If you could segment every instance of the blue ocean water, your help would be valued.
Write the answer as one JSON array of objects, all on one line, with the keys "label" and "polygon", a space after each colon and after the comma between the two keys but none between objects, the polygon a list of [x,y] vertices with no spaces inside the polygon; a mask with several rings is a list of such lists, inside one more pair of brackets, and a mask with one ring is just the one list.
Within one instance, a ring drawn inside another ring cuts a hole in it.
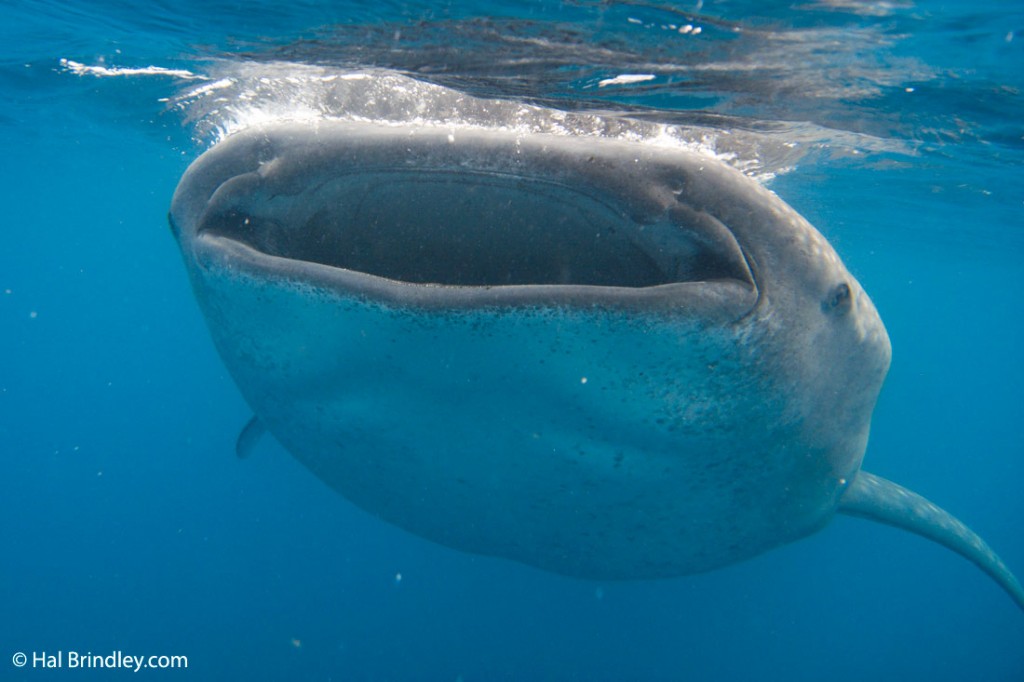
[{"label": "blue ocean water", "polygon": [[[0,458],[0,679],[108,679],[128,671],[16,668],[15,652],[187,655],[189,669],[137,674],[195,679],[340,680],[1024,680],[1024,616],[1006,595],[970,564],[944,549],[899,531],[843,516],[810,538],[718,572],[663,581],[594,584],[439,547],[371,518],[332,492],[271,441],[245,462],[233,456],[234,438],[250,414],[214,351],[165,221],[169,200],[180,175],[230,118],[194,90],[247,64],[273,69],[383,67],[468,92],[731,132],[716,141],[821,230],[873,298],[894,342],[893,364],[876,412],[864,467],[923,493],[976,529],[1018,574],[1024,573],[1024,391],[1024,308],[1020,296],[1024,232],[1024,9],[1004,2],[701,2],[675,5],[606,2],[152,3],[12,0],[0,7],[0,206]],[[600,85],[625,73],[654,78]]]}]

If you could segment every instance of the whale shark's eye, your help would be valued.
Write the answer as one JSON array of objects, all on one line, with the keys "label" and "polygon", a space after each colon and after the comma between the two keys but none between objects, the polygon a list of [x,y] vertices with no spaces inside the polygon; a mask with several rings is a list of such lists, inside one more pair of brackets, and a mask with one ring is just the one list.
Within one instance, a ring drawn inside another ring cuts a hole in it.
[{"label": "whale shark's eye", "polygon": [[852,306],[852,294],[849,285],[844,282],[834,287],[827,298],[823,301],[822,306],[823,311],[827,313],[840,314],[844,314],[849,311]]}]

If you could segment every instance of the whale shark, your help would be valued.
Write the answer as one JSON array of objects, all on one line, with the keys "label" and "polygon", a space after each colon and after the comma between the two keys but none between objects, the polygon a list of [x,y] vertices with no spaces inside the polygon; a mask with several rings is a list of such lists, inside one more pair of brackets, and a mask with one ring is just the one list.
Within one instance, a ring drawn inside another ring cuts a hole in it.
[{"label": "whale shark", "polygon": [[861,470],[874,408],[890,363],[891,343],[875,306],[825,238],[772,191],[716,158],[699,152],[626,140],[480,126],[453,127],[420,122],[322,121],[260,123],[233,133],[204,152],[185,172],[172,199],[169,221],[217,350],[255,416],[239,437],[238,454],[246,455],[267,431],[316,476],[359,508],[415,534],[461,551],[502,557],[563,575],[599,580],[669,578],[727,566],[815,533],[840,512],[903,528],[953,549],[987,573],[1024,609],[1024,591],[1009,569],[973,531],[931,502],[896,484]]}]

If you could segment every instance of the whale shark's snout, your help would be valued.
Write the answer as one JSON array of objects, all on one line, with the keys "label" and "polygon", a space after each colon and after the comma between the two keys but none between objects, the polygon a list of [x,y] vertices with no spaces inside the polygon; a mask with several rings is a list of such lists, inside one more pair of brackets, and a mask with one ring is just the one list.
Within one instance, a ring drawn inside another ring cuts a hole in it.
[{"label": "whale shark's snout", "polygon": [[[423,126],[398,135],[393,126],[337,125],[317,128],[283,125],[227,139],[213,151],[224,160],[201,193],[209,203],[189,215],[183,197],[171,215],[176,225],[187,227],[182,239],[210,258],[232,254],[256,269],[302,279],[342,291],[354,291],[392,301],[447,307],[541,303],[667,308],[715,319],[735,319],[750,311],[758,297],[755,281],[735,235],[713,216],[678,205],[687,180],[676,159],[671,167],[652,159],[628,158],[611,144],[558,136],[523,137],[469,129],[456,132]],[[701,158],[692,153],[690,173],[700,173]]]}]

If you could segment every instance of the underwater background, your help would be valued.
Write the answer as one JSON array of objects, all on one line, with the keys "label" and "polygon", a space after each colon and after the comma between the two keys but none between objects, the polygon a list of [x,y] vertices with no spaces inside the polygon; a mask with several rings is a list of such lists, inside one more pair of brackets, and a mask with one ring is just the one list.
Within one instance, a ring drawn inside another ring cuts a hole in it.
[{"label": "underwater background", "polygon": [[859,1],[646,3],[642,2],[112,2],[6,0],[0,7],[0,549],[0,679],[109,679],[130,670],[44,670],[12,664],[17,652],[188,656],[188,669],[139,671],[138,675],[211,680],[1024,680],[1024,613],[983,573],[950,551],[904,532],[844,516],[809,538],[717,572],[662,581],[594,583],[552,575],[510,562],[458,553],[412,536],[356,509],[317,480],[269,438],[244,462],[234,456],[234,440],[250,414],[214,351],[165,219],[173,189],[189,162],[227,131],[268,116],[326,115],[308,70],[390,69],[463,92],[679,126],[691,140],[763,181],[825,234],[875,302],[893,340],[893,364],[875,414],[865,468],[927,496],[975,529],[1019,576],[1024,572],[1024,266],[1024,7],[1016,2]]}]

